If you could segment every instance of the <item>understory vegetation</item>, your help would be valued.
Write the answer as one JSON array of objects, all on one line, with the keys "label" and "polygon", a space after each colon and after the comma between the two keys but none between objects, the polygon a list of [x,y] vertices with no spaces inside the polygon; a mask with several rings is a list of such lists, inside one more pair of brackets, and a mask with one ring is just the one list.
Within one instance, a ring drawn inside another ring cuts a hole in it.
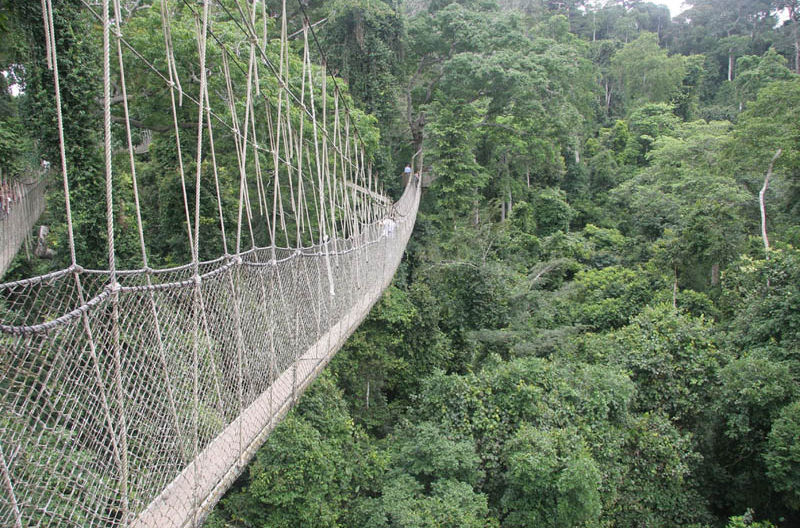
[{"label": "understory vegetation", "polygon": [[[402,167],[421,149],[424,172],[433,179],[422,198],[417,224],[395,280],[367,319],[275,431],[205,524],[213,528],[357,528],[788,527],[800,525],[800,22],[798,0],[689,0],[690,9],[673,19],[666,7],[638,0],[595,2],[576,0],[312,0],[304,4],[327,57],[328,68],[343,80],[375,167],[390,194],[400,196]],[[0,156],[5,176],[23,172],[27,157],[58,159],[49,86],[38,1],[0,8],[0,30],[22,36],[0,43],[5,76],[0,77]],[[56,12],[64,67],[71,79],[63,103],[82,118],[66,123],[75,202],[89,204],[76,219],[77,249],[85,266],[103,265],[105,247],[100,157],[92,130],[98,119],[94,92],[75,80],[97,76],[96,51],[79,39],[81,24],[93,24],[78,1],[68,0]],[[183,222],[174,158],[152,155],[141,170],[145,225],[152,231]],[[147,103],[136,117],[154,131],[152,152],[171,142],[168,103],[133,72],[131,89]],[[63,218],[49,212],[57,258],[51,263],[19,259],[4,280],[67,264]],[[126,35],[145,53],[160,3],[133,1]],[[181,237],[151,241],[153,266],[181,263],[190,250]],[[119,234],[121,265],[138,266],[134,228]],[[234,216],[238,181],[223,178],[222,204]],[[121,226],[133,223],[132,197],[121,197],[116,215]],[[233,173],[237,158],[222,139],[218,164]],[[219,241],[202,246],[202,259],[221,255]],[[17,79],[25,82],[25,93],[17,98],[4,89]],[[176,6],[175,22],[191,29],[194,19]],[[201,206],[213,215],[218,204],[209,197]],[[304,13],[290,3],[295,27]]]}]

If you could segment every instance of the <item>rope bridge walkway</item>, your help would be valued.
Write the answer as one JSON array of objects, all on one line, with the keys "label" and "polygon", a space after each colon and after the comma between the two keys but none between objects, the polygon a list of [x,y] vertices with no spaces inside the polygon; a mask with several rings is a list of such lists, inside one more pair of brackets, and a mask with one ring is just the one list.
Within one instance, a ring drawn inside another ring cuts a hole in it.
[{"label": "rope bridge walkway", "polygon": [[0,188],[0,279],[6,271],[25,240],[30,234],[36,222],[43,212],[45,207],[45,182],[42,178],[30,183],[22,183],[10,186],[6,189]]},{"label": "rope bridge walkway", "polygon": [[[163,528],[198,526],[241,472],[279,420],[362,321],[392,279],[413,229],[420,196],[419,184],[412,181],[396,204],[384,196],[369,166],[368,155],[343,94],[322,67],[312,66],[309,36],[316,40],[307,17],[303,21],[301,47],[290,47],[286,3],[277,18],[266,12],[265,2],[219,1],[198,3],[164,1],[150,8],[161,21],[162,60],[150,60],[127,39],[119,0],[104,0],[102,12],[86,2],[86,16],[98,20],[103,33],[103,143],[106,215],[108,267],[86,270],[76,249],[69,172],[59,81],[59,60],[52,0],[42,0],[42,17],[60,136],[61,170],[70,266],[57,272],[0,285],[0,525]],[[157,269],[150,266],[148,230],[136,172],[146,163],[134,145],[130,116],[143,101],[126,92],[125,71],[134,65],[144,66],[168,94],[173,127],[151,141],[172,146],[185,220],[173,228],[182,232],[192,253],[184,265]],[[122,192],[133,198],[141,268],[117,269],[115,197]],[[223,256],[201,261],[201,191],[214,196],[215,228]],[[185,32],[173,31],[178,19],[190,18],[198,79],[188,83],[186,65],[174,51]],[[191,106],[196,126],[190,142],[181,122]],[[225,151],[236,167],[223,170],[217,160]],[[110,112],[115,95],[122,101],[123,118]],[[228,43],[232,22],[245,36]],[[225,187],[238,189],[238,198],[225,197]],[[123,93],[111,93],[112,81]]]}]

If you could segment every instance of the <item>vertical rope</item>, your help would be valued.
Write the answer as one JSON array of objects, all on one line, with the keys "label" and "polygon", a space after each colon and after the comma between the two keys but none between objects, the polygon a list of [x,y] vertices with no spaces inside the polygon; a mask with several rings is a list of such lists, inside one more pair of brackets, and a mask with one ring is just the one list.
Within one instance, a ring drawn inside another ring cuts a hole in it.
[{"label": "vertical rope", "polygon": [[[199,451],[199,367],[200,326],[197,321],[198,314],[201,318],[203,333],[208,337],[208,331],[199,268],[199,236],[200,198],[202,167],[202,150],[205,104],[206,76],[206,38],[208,27],[209,2],[205,1],[203,7],[201,29],[198,39],[198,48],[200,60],[200,98],[198,113],[198,122],[196,156],[195,203],[194,236],[192,247],[192,254],[195,283],[194,295],[195,315],[195,337],[193,345],[194,374],[193,379],[193,398],[194,460],[193,523],[195,527],[199,526],[200,518],[198,490],[199,482],[197,462]],[[212,364],[212,374],[218,394],[220,406],[223,405],[219,389],[213,355],[207,342],[206,349]]]},{"label": "vertical rope", "polygon": [[241,133],[239,126],[238,115],[235,105],[235,101],[227,54],[222,53],[222,58],[223,70],[226,82],[227,98],[232,121],[234,145],[236,151],[240,178],[238,206],[237,211],[237,224],[235,250],[237,256],[241,251],[241,240],[243,220],[245,188],[245,173],[242,164],[240,143]]},{"label": "vertical rope", "polygon": [[202,28],[198,38],[198,43],[200,63],[200,93],[198,109],[198,120],[196,150],[195,206],[193,258],[196,267],[199,262],[199,242],[200,208],[201,180],[202,174],[204,125],[205,109],[207,85],[206,62],[206,39],[208,27],[208,21],[209,1],[203,2]]},{"label": "vertical rope", "polygon": [[46,60],[49,71],[54,68],[54,64],[52,52],[50,28],[47,5],[45,0],[41,0],[41,5],[44,25],[45,41]]},{"label": "vertical rope", "polygon": [[[50,43],[54,79],[57,121],[59,136],[59,146],[65,195],[65,204],[67,223],[72,275],[78,294],[79,302],[83,305],[85,301],[81,284],[79,269],[76,259],[70,197],[65,148],[57,53],[55,38],[55,27],[53,21],[53,13],[52,0],[45,0],[47,13],[46,17],[46,23],[49,27]],[[94,336],[86,312],[83,312],[81,318],[83,328],[89,344],[89,352],[95,384],[100,397],[100,402],[104,418],[112,444],[112,454],[118,467],[123,467],[120,449],[100,368]]]},{"label": "vertical rope", "polygon": [[176,147],[184,206],[187,235],[189,241],[190,249],[194,247],[190,215],[188,205],[188,199],[185,180],[185,171],[180,136],[180,130],[177,113],[177,107],[181,102],[176,103],[175,93],[177,88],[180,98],[183,92],[180,87],[173,55],[172,48],[169,11],[168,4],[169,0],[163,0],[161,4],[161,11],[162,25],[165,42],[165,47],[166,61],[168,66],[170,95],[173,121],[173,128],[175,133]]},{"label": "vertical rope", "polygon": [[[127,144],[131,173],[138,232],[142,262],[146,272],[146,282],[148,286],[152,286],[152,281],[145,242],[138,182],[130,122],[130,116],[122,48],[122,35],[119,27],[116,32],[116,40],[120,79],[120,84],[122,91]],[[159,364],[164,380],[167,393],[168,404],[176,435],[182,445],[183,435],[178,417],[173,389],[173,385],[167,364],[162,331],[157,308],[153,291],[149,290],[148,295],[150,308],[157,340]],[[122,20],[121,9],[119,0],[114,0],[114,12],[115,20]]]},{"label": "vertical rope", "polygon": [[48,54],[51,58],[53,73],[59,145],[59,152],[62,171],[65,200],[65,207],[69,249],[72,266],[74,269],[77,265],[71,206],[70,192],[66,157],[61,93],[59,71],[57,57],[57,49],[54,35],[55,31],[53,16],[52,0],[43,0],[46,4],[46,15],[45,32],[49,37],[49,50]]},{"label": "vertical rope", "polygon": [[[230,293],[234,310],[236,337],[238,416],[244,411],[244,376],[245,346],[242,325],[241,294],[242,268],[242,258],[240,253],[241,227],[243,208],[243,199],[242,184],[244,176],[241,170],[241,155],[239,147],[239,132],[238,117],[236,113],[232,83],[228,64],[227,53],[222,53],[223,73],[225,77],[226,87],[234,134],[234,141],[237,154],[237,161],[240,167],[240,193],[238,207],[238,216],[236,246],[235,266],[227,275]],[[215,154],[210,114],[210,102],[207,101],[207,117],[212,155],[214,166],[218,205],[222,229],[223,242],[226,254],[228,254],[227,242],[225,238],[223,215],[218,175],[216,169]],[[238,419],[238,449],[239,457],[238,464],[244,464],[243,453],[242,420]],[[205,95],[208,99],[208,89]]]},{"label": "vertical rope", "polygon": [[220,231],[224,255],[229,255],[226,233],[220,185],[213,132],[208,89],[203,92],[206,99],[206,124],[208,129],[210,150],[215,184],[215,190],[217,201],[220,224]]},{"label": "vertical rope", "polygon": [[129,508],[127,430],[120,344],[119,313],[119,286],[116,273],[113,204],[113,186],[111,136],[111,56],[110,30],[111,26],[109,0],[103,1],[103,81],[104,148],[106,191],[106,214],[109,278],[111,289],[114,377],[119,417],[119,446],[121,467],[120,472],[121,518],[124,525],[128,524]]},{"label": "vertical rope", "polygon": [[170,0],[162,0],[161,5],[162,28],[165,42],[166,60],[168,69],[170,86],[177,87],[178,97],[178,106],[182,106],[183,92],[174,55],[174,48],[172,40],[170,16],[168,4]]},{"label": "vertical rope", "polygon": [[13,484],[11,478],[10,472],[1,445],[0,446],[0,468],[2,471],[3,482],[8,494],[15,525],[15,528],[23,528],[22,518]]}]

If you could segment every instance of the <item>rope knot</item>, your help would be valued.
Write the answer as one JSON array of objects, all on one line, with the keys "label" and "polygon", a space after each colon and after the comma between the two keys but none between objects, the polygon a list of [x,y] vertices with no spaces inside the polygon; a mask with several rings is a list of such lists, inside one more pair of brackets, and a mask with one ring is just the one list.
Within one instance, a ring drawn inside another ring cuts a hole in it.
[{"label": "rope knot", "polygon": [[199,286],[202,284],[202,278],[199,274],[195,274],[193,277],[193,280],[196,285]]},{"label": "rope knot", "polygon": [[240,255],[236,255],[233,260],[234,262],[237,266],[241,266],[243,261],[242,257]]},{"label": "rope knot", "polygon": [[117,281],[116,281],[108,286],[110,286],[110,291],[113,293],[118,293],[122,288],[121,284]]}]

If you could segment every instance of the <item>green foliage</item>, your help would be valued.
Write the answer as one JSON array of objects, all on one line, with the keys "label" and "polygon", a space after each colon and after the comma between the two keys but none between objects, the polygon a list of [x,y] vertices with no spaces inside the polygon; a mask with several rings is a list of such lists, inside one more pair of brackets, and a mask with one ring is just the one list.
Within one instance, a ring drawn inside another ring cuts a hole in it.
[{"label": "green foliage", "polygon": [[793,248],[771,251],[769,260],[742,257],[728,275],[724,277],[726,289],[729,293],[724,302],[731,317],[731,341],[745,347],[752,348],[768,347],[771,356],[777,359],[799,361],[797,351],[800,344],[800,272],[800,252]]},{"label": "green foliage", "polygon": [[786,66],[788,61],[771,47],[762,57],[747,55],[738,58],[736,64],[738,74],[734,82],[734,86],[741,106],[745,103],[756,99],[758,92],[771,82],[789,80],[793,74]]},{"label": "green foliage", "polygon": [[435,183],[434,191],[437,197],[436,203],[437,209],[443,218],[452,221],[463,221],[472,217],[477,207],[481,189],[488,183],[488,176],[476,161],[473,152],[477,142],[477,125],[479,117],[477,104],[464,104],[454,101],[449,104],[437,104],[432,110],[437,119],[428,124],[427,128],[432,147],[428,155],[434,159],[433,168],[438,177]]},{"label": "green foliage", "polygon": [[796,401],[783,408],[777,418],[773,423],[768,438],[768,448],[764,455],[767,467],[767,474],[774,489],[786,495],[786,503],[795,510],[800,509],[800,401]]},{"label": "green foliage", "polygon": [[339,71],[347,82],[353,96],[364,105],[365,110],[376,115],[381,120],[392,120],[393,100],[397,92],[395,79],[399,68],[398,59],[403,37],[403,21],[389,5],[382,2],[343,0],[334,3],[330,8],[331,15],[324,29],[324,43],[330,67]]},{"label": "green foliage", "polygon": [[[87,449],[76,449],[75,433],[61,425],[53,427],[40,427],[36,444],[22,442],[13,454],[14,462],[7,477],[16,483],[33,482],[44,484],[26,489],[26,497],[34,504],[48,503],[48,508],[29,508],[30,521],[36,524],[44,524],[68,522],[75,525],[89,525],[95,518],[92,512],[96,509],[105,509],[113,514],[115,506],[107,503],[94,492],[97,486],[113,486],[100,470],[95,469],[94,453]],[[15,417],[4,415],[0,420],[0,426],[14,436],[23,437],[20,431],[31,426],[22,423]],[[75,508],[76,502],[91,509]],[[75,471],[75,467],[83,467],[83,471]]]},{"label": "green foliage", "polygon": [[458,348],[464,345],[464,332],[469,329],[489,328],[502,326],[507,317],[507,286],[504,282],[504,274],[498,273],[496,268],[489,266],[478,266],[468,263],[455,263],[433,268],[426,273],[432,291],[436,297],[441,319],[440,327],[454,339],[454,347]]},{"label": "green foliage", "polygon": [[684,59],[681,55],[668,56],[665,50],[659,48],[657,34],[644,32],[638,38],[627,44],[615,54],[611,61],[611,67],[615,81],[620,91],[626,108],[630,110],[635,106],[644,103],[668,102],[679,90],[686,73]]},{"label": "green foliage", "polygon": [[639,271],[617,266],[613,266],[602,269],[582,271],[577,274],[566,299],[574,313],[573,319],[576,323],[586,325],[595,330],[609,330],[626,325],[631,317],[640,311],[652,298],[659,285],[649,277]]},{"label": "green foliage", "polygon": [[778,187],[779,191],[775,194],[770,193],[767,198],[770,205],[777,201],[778,206],[776,213],[780,215],[776,228],[796,225],[800,192],[800,182],[797,177],[800,166],[800,150],[796,147],[800,141],[800,78],[794,74],[790,80],[771,82],[760,91],[756,100],[750,103],[742,114],[735,130],[728,150],[730,155],[736,162],[736,167],[753,187],[761,185],[770,161],[780,147],[782,153],[775,163],[775,180],[772,184],[772,188]]},{"label": "green foliage", "polygon": [[272,441],[277,448],[262,450],[250,468],[251,476],[248,492],[257,503],[258,509],[254,516],[262,526],[335,526],[338,512],[338,488],[343,485],[341,467],[337,467],[336,460],[338,454],[328,442],[323,441],[321,434],[310,426],[289,417],[274,434]]},{"label": "green foliage", "polygon": [[466,483],[449,480],[438,481],[432,485],[430,494],[423,493],[422,486],[406,475],[401,475],[390,481],[383,490],[381,522],[367,525],[378,527],[415,528],[458,528],[463,527],[474,528],[498,526],[488,518],[488,508],[485,497],[474,493],[471,487]]},{"label": "green foliage", "polygon": [[[5,177],[13,176],[18,177],[26,169],[27,161],[24,156],[33,149],[32,147],[23,126],[22,122],[17,115],[0,115],[0,159],[2,162],[0,169]],[[0,98],[5,98],[1,94]]]},{"label": "green foliage", "polygon": [[725,160],[724,147],[730,124],[695,122],[682,125],[673,136],[664,136],[657,139],[649,156],[650,166],[613,191],[615,198],[631,212],[630,227],[634,233],[653,239],[662,238],[662,260],[666,260],[670,268],[685,276],[686,285],[701,290],[718,281],[718,269],[735,259],[745,242],[746,223],[743,217],[746,202],[753,199],[747,189],[728,174],[720,172],[719,168]]},{"label": "green foliage", "polygon": [[637,386],[637,407],[647,412],[663,413],[690,430],[696,430],[704,410],[710,404],[715,375],[719,367],[720,355],[715,344],[710,323],[702,317],[694,317],[677,312],[670,305],[660,304],[643,310],[625,327],[612,334],[611,360],[628,372]]},{"label": "green foliage", "polygon": [[578,435],[566,429],[541,430],[528,426],[523,426],[508,444],[506,457],[509,469],[506,476],[507,486],[501,503],[507,515],[503,525],[508,527],[541,526],[549,527],[598,526],[601,509],[601,503],[599,491],[601,476],[600,470]]},{"label": "green foliage", "polygon": [[570,221],[575,217],[575,212],[566,201],[566,196],[564,192],[556,189],[549,188],[540,192],[535,198],[533,203],[534,215],[537,228],[537,235],[544,236],[550,235],[557,231],[569,232]]},{"label": "green foliage", "polygon": [[[795,399],[797,394],[797,383],[790,363],[773,361],[762,353],[752,353],[733,361],[719,371],[720,388],[711,412],[717,418],[719,433],[715,439],[713,454],[716,463],[714,479],[726,504],[738,511],[751,506],[765,513],[773,513],[774,504],[778,503],[771,480],[767,475],[764,454],[768,452],[768,434],[783,408]],[[728,459],[737,460],[736,464],[725,463]]]},{"label": "green foliage", "polygon": [[454,480],[466,483],[475,486],[481,476],[478,467],[479,460],[475,452],[475,447],[471,439],[447,437],[440,428],[429,422],[420,422],[399,431],[396,439],[393,443],[392,464],[395,470],[411,476],[428,489],[438,480]]},{"label": "green foliage", "polygon": [[[95,104],[99,86],[94,80],[101,76],[98,35],[92,28],[93,20],[78,1],[71,0],[60,4],[54,11],[54,22],[61,80],[62,113],[71,118],[63,120],[67,163],[70,173],[70,196],[72,204],[76,251],[79,263],[87,267],[104,267],[107,260],[106,239],[105,192],[100,138],[97,131],[102,129]],[[25,74],[24,124],[38,141],[42,156],[57,166],[59,156],[52,71],[47,68],[44,29],[39,5],[23,3],[14,6],[21,31],[29,40],[29,54],[25,63]],[[69,253],[66,249],[66,228],[64,214],[64,197],[54,195],[51,199],[55,221],[51,231],[64,250],[58,252],[58,263],[64,265],[68,262]]]},{"label": "green foliage", "polygon": [[774,528],[774,525],[768,521],[755,521],[753,518],[753,511],[749,508],[743,516],[732,516],[725,528]]},{"label": "green foliage", "polygon": [[358,472],[354,469],[364,464],[380,464],[380,460],[367,450],[360,449],[357,431],[347,413],[341,394],[329,378],[323,376],[310,390],[297,410],[286,418],[273,432],[249,468],[245,480],[224,498],[216,516],[216,523],[229,522],[238,525],[261,527],[292,527],[297,526],[334,527],[342,525],[344,506],[358,483],[369,483],[368,472],[375,471],[367,466],[364,472]]},{"label": "green foliage", "polygon": [[618,499],[611,508],[611,517],[615,526],[645,526],[659,527],[705,525],[711,518],[699,487],[693,481],[694,471],[702,457],[693,450],[691,435],[680,431],[667,416],[656,413],[645,413],[635,417],[627,426],[625,434],[624,457],[630,461],[620,479]]},{"label": "green foliage", "polygon": [[661,136],[671,136],[681,121],[674,113],[673,105],[662,103],[649,103],[641,106],[631,113],[629,120],[631,136],[627,143],[623,152],[623,160],[631,164],[646,165],[647,155],[653,148],[653,143]]},{"label": "green foliage", "polygon": [[[382,138],[405,138],[402,153],[424,146],[425,159],[436,179],[426,194],[405,272],[333,365],[354,418],[371,436],[363,447],[381,468],[365,476],[338,522],[361,526],[708,526],[725,524],[732,515],[752,506],[773,522],[794,520],[794,418],[797,396],[795,250],[784,247],[794,234],[794,88],[781,57],[766,44],[772,19],[758,2],[736,2],[727,13],[716,0],[697,0],[692,17],[672,23],[663,9],[641,2],[597,8],[583,3],[533,3],[522,12],[506,1],[492,6],[471,2],[407,6],[411,16],[399,20],[382,5],[344,4],[330,32],[357,29],[345,38],[347,57],[363,56],[358,37],[384,40],[363,63],[374,72],[391,71],[396,22],[404,25],[396,84],[380,76],[350,82],[380,84],[387,110],[393,96],[407,123],[388,126],[381,117]],[[767,197],[769,226],[775,248],[767,260],[758,260],[758,194],[769,159],[782,146]],[[726,81],[729,58],[735,62],[731,83]],[[725,117],[718,121],[694,120],[698,115]],[[729,521],[759,525],[752,517]]]}]

